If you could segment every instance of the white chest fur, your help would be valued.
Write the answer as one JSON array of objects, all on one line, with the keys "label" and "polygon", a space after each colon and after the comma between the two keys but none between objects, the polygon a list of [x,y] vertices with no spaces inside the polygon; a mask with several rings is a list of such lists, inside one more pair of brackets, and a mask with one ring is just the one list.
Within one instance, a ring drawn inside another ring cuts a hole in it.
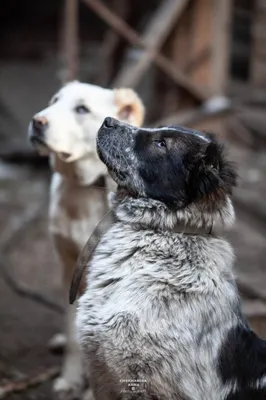
[{"label": "white chest fur", "polygon": [[99,221],[107,211],[107,207],[106,192],[104,188],[89,186],[81,186],[64,178],[63,176],[58,173],[54,173],[52,177],[50,199],[50,207],[49,211],[50,223],[50,229],[53,234],[58,234],[68,239],[71,239],[81,249]]}]

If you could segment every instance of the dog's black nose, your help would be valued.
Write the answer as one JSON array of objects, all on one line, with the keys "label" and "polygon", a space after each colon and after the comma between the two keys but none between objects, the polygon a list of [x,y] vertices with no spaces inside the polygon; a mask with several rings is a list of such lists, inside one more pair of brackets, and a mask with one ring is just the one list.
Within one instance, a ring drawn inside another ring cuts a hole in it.
[{"label": "dog's black nose", "polygon": [[106,117],[104,120],[103,125],[104,127],[109,128],[113,128],[116,126],[116,122],[115,119],[114,119],[110,117]]},{"label": "dog's black nose", "polygon": [[46,118],[41,116],[37,116],[32,119],[32,123],[34,131],[34,133],[37,133],[38,135],[42,135],[45,131],[48,125],[48,122]]}]

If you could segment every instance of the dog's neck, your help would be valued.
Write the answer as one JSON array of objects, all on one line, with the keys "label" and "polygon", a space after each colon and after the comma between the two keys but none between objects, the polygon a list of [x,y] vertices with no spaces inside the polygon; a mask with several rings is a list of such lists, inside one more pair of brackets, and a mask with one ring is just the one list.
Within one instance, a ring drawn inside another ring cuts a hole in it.
[{"label": "dog's neck", "polygon": [[59,173],[67,182],[76,186],[89,186],[93,185],[97,186],[97,182],[102,181],[106,175],[106,169],[104,165],[100,161],[87,158],[68,163],[60,159],[56,154],[52,153],[50,156],[50,164],[53,171]]},{"label": "dog's neck", "polygon": [[124,222],[149,228],[175,231],[182,230],[180,227],[187,227],[193,231],[200,233],[206,233],[211,229],[219,229],[223,227],[227,228],[233,224],[235,216],[233,206],[229,197],[225,197],[224,202],[219,205],[215,210],[210,210],[208,205],[201,203],[192,204],[180,210],[171,210],[163,203],[157,200],[146,198],[137,198],[122,191],[118,191],[110,195],[110,201],[118,219]]}]

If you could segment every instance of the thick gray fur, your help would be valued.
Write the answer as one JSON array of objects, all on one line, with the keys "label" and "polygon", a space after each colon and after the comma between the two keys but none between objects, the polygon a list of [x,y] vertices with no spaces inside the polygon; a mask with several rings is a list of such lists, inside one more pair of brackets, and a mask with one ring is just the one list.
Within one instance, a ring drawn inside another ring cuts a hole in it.
[{"label": "thick gray fur", "polygon": [[231,328],[236,326],[239,320],[239,301],[232,269],[234,258],[233,251],[225,239],[211,235],[187,235],[176,233],[174,227],[178,220],[200,227],[207,224],[228,225],[234,221],[234,211],[229,197],[217,214],[200,213],[193,205],[184,211],[171,211],[162,202],[146,198],[137,198],[115,195],[112,201],[117,221],[102,238],[89,267],[87,289],[79,301],[77,321],[78,333],[95,399],[102,400],[140,399],[146,400],[224,400],[233,389],[236,382],[224,385],[219,375],[217,361],[222,342]]}]

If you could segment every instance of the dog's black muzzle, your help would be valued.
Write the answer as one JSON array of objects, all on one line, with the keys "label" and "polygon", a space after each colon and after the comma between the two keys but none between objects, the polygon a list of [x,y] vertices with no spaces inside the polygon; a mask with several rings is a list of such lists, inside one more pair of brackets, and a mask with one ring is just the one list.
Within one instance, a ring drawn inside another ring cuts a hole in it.
[{"label": "dog's black muzzle", "polygon": [[122,170],[126,168],[130,163],[130,154],[132,154],[134,146],[134,138],[137,128],[125,123],[123,123],[111,117],[106,117],[101,127],[98,132],[97,141],[97,148],[98,154],[100,158],[106,165],[110,169]]},{"label": "dog's black muzzle", "polygon": [[122,122],[107,116],[98,132],[97,141],[97,150],[99,157],[103,162],[105,164],[114,180],[120,185],[128,185],[129,173],[132,168],[135,138],[138,128]]}]

